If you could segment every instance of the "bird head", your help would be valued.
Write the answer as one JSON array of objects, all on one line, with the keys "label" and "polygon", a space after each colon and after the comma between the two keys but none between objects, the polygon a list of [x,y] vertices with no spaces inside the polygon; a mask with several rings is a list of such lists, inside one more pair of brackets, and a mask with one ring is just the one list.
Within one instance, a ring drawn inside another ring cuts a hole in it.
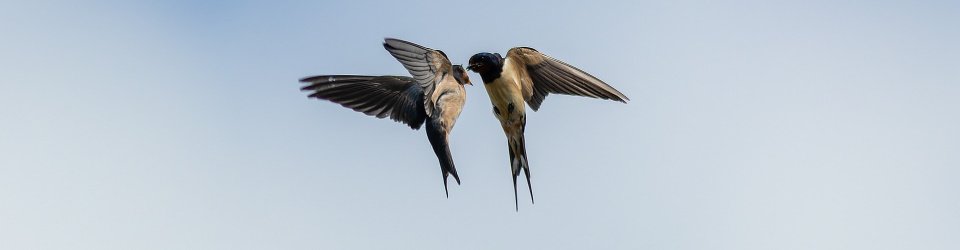
[{"label": "bird head", "polygon": [[484,52],[473,55],[469,60],[469,66],[466,68],[469,70],[481,74],[481,75],[488,72],[499,69],[501,68],[503,59],[498,53],[488,53]]},{"label": "bird head", "polygon": [[466,71],[462,65],[453,65],[452,68],[452,73],[454,77],[457,81],[459,83],[462,85],[472,85]]}]

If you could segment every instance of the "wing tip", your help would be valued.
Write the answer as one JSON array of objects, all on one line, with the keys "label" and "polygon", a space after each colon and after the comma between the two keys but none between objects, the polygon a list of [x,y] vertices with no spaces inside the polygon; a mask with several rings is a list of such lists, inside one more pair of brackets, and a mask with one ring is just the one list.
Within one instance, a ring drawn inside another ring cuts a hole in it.
[{"label": "wing tip", "polygon": [[[311,85],[307,85],[300,88],[301,91],[312,91],[316,89],[318,87],[317,84],[309,84]],[[312,95],[316,95],[316,93],[312,94],[308,97],[315,97]]]},{"label": "wing tip", "polygon": [[387,40],[390,38],[386,39],[385,40],[382,44],[385,49],[389,51],[391,50],[395,50],[396,48],[389,43],[390,40]]},{"label": "wing tip", "polygon": [[316,75],[318,76],[313,76],[303,77],[298,80],[298,82],[303,83],[310,83],[314,81],[314,80],[324,76]]},{"label": "wing tip", "polygon": [[384,43],[393,42],[404,42],[404,40],[396,38],[390,37],[385,37],[384,39]]},{"label": "wing tip", "polygon": [[384,47],[388,49],[400,49],[399,46],[405,45],[414,47],[425,50],[433,50],[431,49],[426,47],[406,40],[395,38],[389,37],[385,37],[383,43]]}]

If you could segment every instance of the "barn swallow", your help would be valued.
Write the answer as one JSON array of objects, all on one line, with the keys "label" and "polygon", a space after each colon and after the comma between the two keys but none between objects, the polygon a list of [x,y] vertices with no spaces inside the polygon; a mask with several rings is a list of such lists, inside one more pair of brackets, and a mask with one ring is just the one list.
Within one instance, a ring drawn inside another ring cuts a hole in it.
[{"label": "barn swallow", "polygon": [[308,84],[300,89],[311,93],[309,97],[331,101],[359,112],[379,118],[389,117],[395,121],[403,123],[417,131],[425,122],[427,136],[439,161],[444,182],[445,194],[449,197],[447,182],[449,174],[454,177],[459,186],[460,182],[449,147],[449,135],[463,107],[466,96],[464,85],[471,84],[466,71],[461,65],[453,65],[442,51],[432,49],[403,40],[388,38],[383,43],[384,48],[404,66],[413,77],[401,76],[326,75],[303,78],[300,82]]},{"label": "barn swallow", "polygon": [[493,106],[493,113],[500,122],[507,139],[515,194],[515,204],[518,210],[517,197],[517,177],[522,169],[526,178],[532,204],[533,198],[528,161],[525,148],[524,130],[526,122],[525,103],[536,112],[546,96],[550,93],[590,97],[618,101],[626,103],[629,99],[617,90],[595,77],[575,67],[528,47],[516,47],[508,51],[506,58],[497,53],[479,53],[472,56],[469,60],[468,70],[478,73],[482,78],[485,88]]}]

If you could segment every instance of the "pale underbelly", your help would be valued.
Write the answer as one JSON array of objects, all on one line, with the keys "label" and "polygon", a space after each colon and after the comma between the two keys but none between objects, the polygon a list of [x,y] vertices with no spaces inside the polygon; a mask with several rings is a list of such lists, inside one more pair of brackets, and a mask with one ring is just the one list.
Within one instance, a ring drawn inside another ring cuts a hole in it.
[{"label": "pale underbelly", "polygon": [[501,81],[495,81],[485,86],[491,101],[494,107],[493,113],[504,126],[519,124],[522,120],[525,113],[525,104],[522,96],[519,87],[511,82],[501,79]]}]

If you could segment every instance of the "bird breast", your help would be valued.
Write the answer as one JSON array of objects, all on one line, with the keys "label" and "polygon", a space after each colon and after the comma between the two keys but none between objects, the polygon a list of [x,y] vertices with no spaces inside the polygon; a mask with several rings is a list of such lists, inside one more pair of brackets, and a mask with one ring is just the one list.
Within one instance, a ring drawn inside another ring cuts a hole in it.
[{"label": "bird breast", "polygon": [[484,85],[492,104],[494,105],[494,113],[501,122],[505,124],[514,121],[518,121],[524,112],[525,104],[521,92],[520,86],[511,72],[505,68],[501,76],[492,82]]},{"label": "bird breast", "polygon": [[452,130],[461,112],[466,99],[465,90],[462,85],[457,84],[455,85],[444,85],[436,90],[440,92],[437,97],[436,101],[440,114],[434,114],[439,115],[445,131],[449,134]]}]

